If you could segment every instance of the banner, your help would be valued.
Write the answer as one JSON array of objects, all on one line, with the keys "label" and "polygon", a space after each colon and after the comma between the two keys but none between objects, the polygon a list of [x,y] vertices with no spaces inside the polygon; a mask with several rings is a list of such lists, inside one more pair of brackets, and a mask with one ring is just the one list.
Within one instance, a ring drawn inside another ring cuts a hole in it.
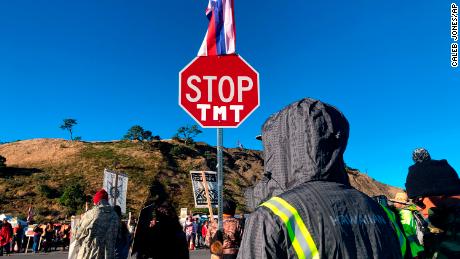
[{"label": "banner", "polygon": [[[192,171],[190,172],[193,190],[195,205],[196,208],[207,208],[207,200],[204,186],[202,176],[202,171]],[[211,206],[217,208],[218,204],[217,180],[217,173],[213,171],[205,171],[206,179],[208,187],[210,199],[211,199]]]},{"label": "banner", "polygon": [[109,201],[110,205],[114,206],[114,202],[121,207],[122,214],[126,214],[126,202],[128,183],[128,175],[121,173],[112,171],[105,169],[104,172],[104,177],[103,188],[108,192],[109,196]]}]

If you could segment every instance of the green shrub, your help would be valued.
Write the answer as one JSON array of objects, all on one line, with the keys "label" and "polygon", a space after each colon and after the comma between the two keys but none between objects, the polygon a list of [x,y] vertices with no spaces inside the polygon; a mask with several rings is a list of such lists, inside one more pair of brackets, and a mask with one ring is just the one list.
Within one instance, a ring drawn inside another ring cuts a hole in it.
[{"label": "green shrub", "polygon": [[85,192],[85,188],[81,181],[76,180],[72,180],[64,189],[64,191],[62,195],[59,200],[60,203],[67,208],[70,214],[74,214],[78,212],[79,211],[83,210],[86,200]]},{"label": "green shrub", "polygon": [[83,148],[80,154],[83,158],[94,159],[98,160],[105,159],[112,159],[116,158],[116,154],[112,148],[108,147],[96,148],[92,146],[88,146],[84,148]]},{"label": "green shrub", "polygon": [[186,152],[186,148],[180,145],[176,145],[172,147],[169,153],[172,157],[173,156],[179,157],[185,154]]},{"label": "green shrub", "polygon": [[57,190],[53,188],[52,188],[45,184],[42,184],[38,186],[38,190],[39,192],[42,196],[47,198],[50,199],[58,198],[60,196]]}]

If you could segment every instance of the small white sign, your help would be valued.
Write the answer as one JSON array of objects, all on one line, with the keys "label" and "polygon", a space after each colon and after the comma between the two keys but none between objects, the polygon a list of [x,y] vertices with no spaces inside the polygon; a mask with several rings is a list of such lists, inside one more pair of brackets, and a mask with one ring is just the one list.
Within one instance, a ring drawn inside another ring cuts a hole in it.
[{"label": "small white sign", "polygon": [[105,169],[104,172],[104,177],[103,188],[108,192],[109,196],[109,204],[114,206],[114,200],[116,203],[116,205],[120,206],[123,214],[127,213],[126,212],[126,202],[128,183],[128,175],[121,173],[112,171]]}]

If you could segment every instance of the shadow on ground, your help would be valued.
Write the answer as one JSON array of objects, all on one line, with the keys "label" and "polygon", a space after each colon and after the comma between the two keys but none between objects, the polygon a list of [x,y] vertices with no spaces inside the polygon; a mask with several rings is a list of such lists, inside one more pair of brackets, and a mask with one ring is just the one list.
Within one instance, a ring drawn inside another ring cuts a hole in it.
[{"label": "shadow on ground", "polygon": [[21,175],[22,176],[29,176],[35,173],[39,173],[44,172],[40,169],[34,168],[27,168],[9,167],[2,167],[4,168],[0,168],[0,177],[4,178],[8,178],[8,177]]}]

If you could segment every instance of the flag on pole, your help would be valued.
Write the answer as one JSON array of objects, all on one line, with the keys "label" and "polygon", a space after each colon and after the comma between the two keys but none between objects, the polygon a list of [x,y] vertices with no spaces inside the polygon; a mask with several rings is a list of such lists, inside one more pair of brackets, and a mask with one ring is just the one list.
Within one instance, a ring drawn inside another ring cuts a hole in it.
[{"label": "flag on pole", "polygon": [[208,17],[209,21],[208,29],[198,54],[198,56],[209,56],[222,55],[235,54],[235,41],[236,37],[235,33],[234,10],[234,0],[209,0],[208,6],[206,10],[206,16]]},{"label": "flag on pole", "polygon": [[28,223],[32,222],[33,220],[34,213],[32,207],[33,206],[29,206],[28,212],[27,215],[27,219],[26,219]]}]

